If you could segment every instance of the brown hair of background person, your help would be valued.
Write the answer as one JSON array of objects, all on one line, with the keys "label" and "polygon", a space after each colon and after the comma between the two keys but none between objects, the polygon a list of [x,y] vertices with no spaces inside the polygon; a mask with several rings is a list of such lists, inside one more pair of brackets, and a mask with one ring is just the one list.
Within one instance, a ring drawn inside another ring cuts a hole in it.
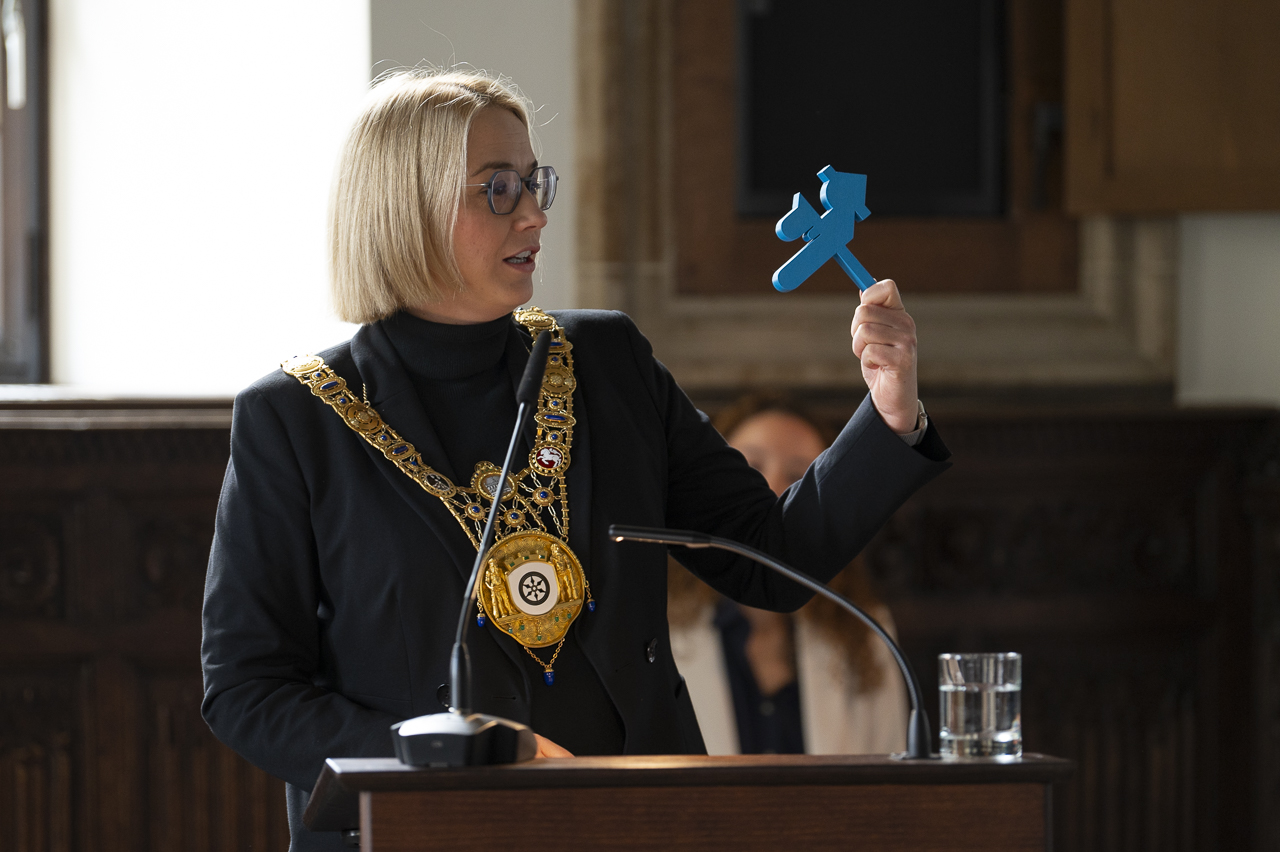
[{"label": "brown hair of background person", "polygon": [[[857,680],[857,692],[864,693],[877,689],[883,681],[884,672],[876,657],[876,638],[862,622],[829,600],[818,596],[798,611],[797,616],[805,619],[843,650],[847,664]],[[743,396],[712,418],[713,424],[726,439],[751,416],[771,411],[789,414],[810,425],[821,438],[824,445],[829,446],[836,436],[830,426],[789,395],[778,391],[762,391]],[[673,627],[684,627],[693,623],[706,606],[714,604],[719,598],[719,593],[695,577],[674,560],[670,558],[668,573],[668,620]],[[862,559],[857,557],[831,581],[828,586],[865,610],[870,610],[882,605]]]}]

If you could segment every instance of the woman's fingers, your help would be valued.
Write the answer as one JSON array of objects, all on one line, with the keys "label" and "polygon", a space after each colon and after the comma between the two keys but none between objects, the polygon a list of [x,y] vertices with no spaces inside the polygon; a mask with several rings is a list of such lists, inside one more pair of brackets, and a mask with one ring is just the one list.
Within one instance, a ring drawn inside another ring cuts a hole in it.
[{"label": "woman's fingers", "polygon": [[862,302],[856,310],[851,326],[852,343],[855,356],[863,360],[866,346],[872,344],[901,347],[905,357],[914,361],[916,342],[916,330],[914,321],[904,308],[899,291],[892,280],[886,279],[872,286],[862,294]]},{"label": "woman's fingers", "polygon": [[864,323],[854,327],[853,336],[855,352],[860,342],[863,346],[870,344],[877,344],[899,346],[910,348],[916,346],[916,337],[914,329],[910,329],[870,323]]},{"label": "woman's fingers", "polygon": [[549,739],[535,733],[535,739],[537,743],[537,751],[535,757],[542,758],[572,758],[574,755],[570,752]]},{"label": "woman's fingers", "polygon": [[861,304],[866,305],[881,305],[887,308],[899,310],[904,310],[904,304],[895,282],[891,279],[883,279],[861,293]]},{"label": "woman's fingers", "polygon": [[873,345],[897,348],[901,360],[914,361],[916,348],[916,335],[913,323],[891,325],[869,322],[854,322],[852,344],[854,355],[861,360],[865,358],[866,346]]},{"label": "woman's fingers", "polygon": [[915,330],[915,323],[911,316],[904,309],[893,309],[875,305],[862,305],[855,310],[853,322],[854,327],[861,324],[883,325],[896,328]]},{"label": "woman's fingers", "polygon": [[899,347],[876,344],[867,344],[859,356],[864,369],[874,370],[883,369],[894,371],[903,371],[908,370],[913,366],[914,358]]}]

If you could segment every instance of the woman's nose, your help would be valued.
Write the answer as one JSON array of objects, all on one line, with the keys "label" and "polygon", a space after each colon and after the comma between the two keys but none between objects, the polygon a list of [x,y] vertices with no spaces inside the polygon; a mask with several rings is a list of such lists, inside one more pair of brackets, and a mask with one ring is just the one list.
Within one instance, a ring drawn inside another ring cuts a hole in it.
[{"label": "woman's nose", "polygon": [[518,230],[545,227],[548,222],[547,214],[538,205],[535,194],[527,190],[522,192],[512,216],[517,220],[513,223]]}]

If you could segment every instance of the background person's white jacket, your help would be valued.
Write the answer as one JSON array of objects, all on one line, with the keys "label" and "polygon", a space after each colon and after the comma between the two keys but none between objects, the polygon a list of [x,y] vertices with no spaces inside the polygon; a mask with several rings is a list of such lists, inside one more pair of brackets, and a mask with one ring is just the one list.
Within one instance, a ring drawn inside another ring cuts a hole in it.
[{"label": "background person's white jacket", "polygon": [[[876,659],[883,671],[882,685],[868,692],[857,693],[857,677],[846,664],[843,649],[802,618],[795,619],[795,637],[802,723],[806,754],[887,754],[905,750],[908,705],[905,687],[889,649],[874,636]],[[714,607],[708,605],[691,625],[671,628],[671,649],[680,672],[685,678],[709,755],[740,753],[737,728],[720,635],[713,623]],[[896,631],[888,609],[880,605],[869,611],[896,639]]]}]

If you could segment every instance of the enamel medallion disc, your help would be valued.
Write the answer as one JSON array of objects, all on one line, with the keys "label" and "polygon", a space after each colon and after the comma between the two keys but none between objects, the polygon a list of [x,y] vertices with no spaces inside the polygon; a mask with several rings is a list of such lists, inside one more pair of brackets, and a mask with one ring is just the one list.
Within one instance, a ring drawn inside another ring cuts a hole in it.
[{"label": "enamel medallion disc", "polygon": [[493,546],[487,555],[478,590],[480,600],[487,615],[498,628],[527,647],[538,648],[553,645],[560,641],[582,609],[585,583],[583,571],[577,558],[563,541],[542,532],[530,531],[509,536]]}]

